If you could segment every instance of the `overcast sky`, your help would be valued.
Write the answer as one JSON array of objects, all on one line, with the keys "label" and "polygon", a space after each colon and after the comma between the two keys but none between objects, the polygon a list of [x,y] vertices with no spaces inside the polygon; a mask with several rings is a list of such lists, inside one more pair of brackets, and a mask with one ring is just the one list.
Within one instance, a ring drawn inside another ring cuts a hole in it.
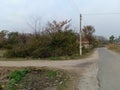
[{"label": "overcast sky", "polygon": [[114,35],[119,36],[120,34],[120,0],[0,0],[0,30],[18,31],[21,32],[32,32],[32,31],[27,23],[31,21],[33,17],[40,17],[42,27],[45,23],[45,22],[54,20],[61,21],[67,19],[72,19],[71,23],[72,27],[76,29],[77,31],[79,28],[79,14],[81,13],[83,17],[82,20],[82,26],[89,25],[91,25],[95,27],[97,36],[98,35],[102,35],[108,37],[111,35]]}]

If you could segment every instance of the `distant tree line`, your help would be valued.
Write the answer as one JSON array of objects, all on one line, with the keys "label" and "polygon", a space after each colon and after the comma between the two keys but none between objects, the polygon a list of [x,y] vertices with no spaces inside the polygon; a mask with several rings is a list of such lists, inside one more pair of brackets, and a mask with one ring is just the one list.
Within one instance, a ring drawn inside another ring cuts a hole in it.
[{"label": "distant tree line", "polygon": [[112,44],[120,44],[120,36],[117,37],[113,35],[112,34],[109,38],[109,43]]}]

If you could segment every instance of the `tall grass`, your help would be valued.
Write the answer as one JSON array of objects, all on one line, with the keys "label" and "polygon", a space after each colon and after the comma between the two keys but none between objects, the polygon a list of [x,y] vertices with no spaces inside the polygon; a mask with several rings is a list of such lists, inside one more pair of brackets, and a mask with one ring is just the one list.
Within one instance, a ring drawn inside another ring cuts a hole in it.
[{"label": "tall grass", "polygon": [[107,46],[107,48],[116,52],[120,53],[120,45],[115,44],[111,44]]}]

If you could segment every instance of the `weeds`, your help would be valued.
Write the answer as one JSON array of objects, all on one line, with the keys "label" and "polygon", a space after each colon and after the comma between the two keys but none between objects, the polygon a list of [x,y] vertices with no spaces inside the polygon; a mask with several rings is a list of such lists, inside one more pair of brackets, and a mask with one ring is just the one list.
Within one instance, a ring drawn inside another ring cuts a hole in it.
[{"label": "weeds", "polygon": [[47,74],[49,79],[51,79],[56,78],[59,73],[56,71],[48,71]]},{"label": "weeds", "polygon": [[15,87],[19,81],[21,81],[26,74],[31,70],[29,69],[25,69],[23,70],[16,70],[12,72],[9,76],[10,81],[9,82],[8,86],[9,90],[16,90]]},{"label": "weeds", "polygon": [[34,89],[37,90],[42,90],[46,88],[52,87],[56,87],[57,90],[59,90],[60,87],[60,90],[63,90],[64,86],[66,88],[67,83],[66,85],[67,78],[65,73],[61,71],[55,70],[51,70],[44,68],[39,69],[37,68],[30,68],[26,69],[26,68],[24,69],[17,69],[11,72],[8,76],[9,82],[6,82],[6,84],[1,83],[0,86],[0,90],[31,90],[29,89],[34,90]]},{"label": "weeds", "polygon": [[3,90],[2,85],[0,85],[0,90]]}]

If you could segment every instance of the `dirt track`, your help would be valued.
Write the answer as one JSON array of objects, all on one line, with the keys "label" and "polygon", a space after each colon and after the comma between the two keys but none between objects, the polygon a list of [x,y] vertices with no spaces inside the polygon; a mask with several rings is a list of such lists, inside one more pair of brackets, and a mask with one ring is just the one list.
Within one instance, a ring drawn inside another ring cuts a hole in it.
[{"label": "dirt track", "polygon": [[3,67],[28,67],[28,66],[32,67],[30,66],[35,67],[33,66],[38,67],[48,67],[52,68],[63,69],[69,71],[71,74],[72,72],[72,77],[71,81],[72,79],[74,84],[71,88],[71,90],[88,90],[89,87],[89,90],[98,90],[96,89],[97,87],[97,81],[96,77],[97,73],[97,63],[96,63],[98,59],[98,53],[96,50],[89,58],[78,60],[70,60],[54,61],[38,60],[18,61],[0,61],[0,66]]}]

